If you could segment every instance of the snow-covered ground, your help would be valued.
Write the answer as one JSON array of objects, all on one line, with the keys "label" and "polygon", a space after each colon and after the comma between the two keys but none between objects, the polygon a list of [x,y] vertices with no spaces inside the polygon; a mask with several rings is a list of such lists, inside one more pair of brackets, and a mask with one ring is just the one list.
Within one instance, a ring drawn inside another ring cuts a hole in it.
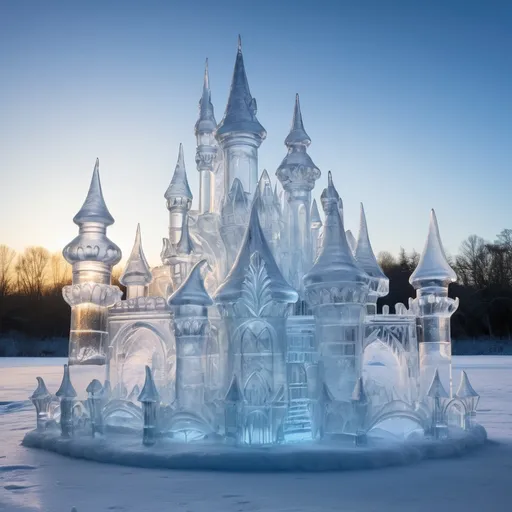
[{"label": "snow-covered ground", "polygon": [[63,359],[0,359],[0,511],[32,511],[69,512],[74,505],[79,512],[124,511],[145,512],[240,512],[259,511],[306,512],[433,511],[495,512],[512,510],[512,357],[472,356],[454,358],[454,384],[458,383],[460,369],[467,369],[473,386],[481,394],[478,421],[486,427],[491,442],[485,448],[459,459],[424,461],[417,465],[390,468],[373,471],[359,471],[339,473],[285,473],[243,474],[140,469],[108,465],[65,458],[54,454],[21,447],[20,442],[26,432],[34,428],[35,414],[27,397],[35,388],[37,375],[43,376],[49,389],[54,392],[61,381]]}]

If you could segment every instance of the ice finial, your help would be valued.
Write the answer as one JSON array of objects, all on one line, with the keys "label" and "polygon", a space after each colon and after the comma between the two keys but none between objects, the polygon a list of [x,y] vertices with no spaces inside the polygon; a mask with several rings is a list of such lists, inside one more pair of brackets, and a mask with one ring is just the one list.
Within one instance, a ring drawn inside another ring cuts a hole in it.
[{"label": "ice finial", "polygon": [[113,224],[114,220],[107,208],[103,197],[99,173],[99,159],[96,159],[95,165],[89,189],[86,199],[78,213],[74,217],[73,222],[78,225],[88,222],[96,222],[108,226]]},{"label": "ice finial", "polygon": [[474,389],[470,383],[467,373],[464,371],[462,371],[461,376],[461,381],[458,389],[455,396],[459,398],[479,397],[478,393]]},{"label": "ice finial", "polygon": [[237,54],[234,68],[229,97],[224,116],[217,128],[216,135],[218,138],[231,133],[237,132],[253,134],[263,140],[266,136],[266,131],[259,122],[256,116],[257,109],[256,105],[256,101],[251,95],[246,74],[243,57],[240,37],[239,36]]},{"label": "ice finial", "polygon": [[373,251],[369,237],[366,218],[363,203],[360,203],[360,225],[358,237],[355,249],[355,258],[368,275],[372,277],[381,279],[382,278],[387,279],[387,278],[380,267]]},{"label": "ice finial", "polygon": [[243,395],[238,382],[236,374],[234,374],[227,392],[224,399],[225,402],[238,403],[243,401]]},{"label": "ice finial", "polygon": [[143,388],[139,396],[138,397],[138,401],[142,403],[157,403],[160,399],[159,394],[156,388],[153,378],[151,370],[149,366],[145,366],[145,380]]},{"label": "ice finial", "polygon": [[240,250],[230,272],[215,293],[215,298],[216,302],[236,302],[241,295],[247,271],[251,262],[252,255],[257,252],[265,266],[269,279],[269,289],[273,300],[280,303],[295,303],[298,298],[298,294],[293,288],[288,285],[276,263],[265,237],[260,224],[258,212],[258,197],[252,204],[249,221]]},{"label": "ice finial", "polygon": [[300,105],[299,96],[300,95],[296,94],[294,110],[292,123],[290,132],[284,141],[286,146],[300,145],[309,146],[311,142],[311,139],[305,131],[303,123],[301,110]]},{"label": "ice finial", "polygon": [[195,132],[196,136],[200,133],[213,133],[216,129],[217,125],[214,114],[214,108],[211,99],[211,93],[209,81],[208,59],[206,59],[202,95],[199,104],[199,117],[195,127]]},{"label": "ice finial", "polygon": [[318,257],[310,272],[304,276],[304,282],[306,286],[321,282],[351,281],[364,283],[368,283],[368,276],[356,261],[348,244],[343,223],[338,206],[339,202],[339,195],[334,186],[331,173],[328,172],[328,186],[322,193],[321,198],[325,216],[322,243]]},{"label": "ice finial", "polygon": [[195,252],[195,247],[190,235],[188,221],[188,215],[183,216],[183,221],[180,239],[176,246],[176,250],[177,254],[184,255],[188,255]]},{"label": "ice finial", "polygon": [[103,391],[103,387],[98,379],[93,379],[87,387],[86,392],[93,395],[98,395]]},{"label": "ice finial", "polygon": [[69,367],[66,363],[64,369],[63,378],[60,386],[57,392],[56,391],[56,396],[60,398],[76,398],[77,394],[70,380]]},{"label": "ice finial", "polygon": [[429,229],[427,240],[418,265],[410,277],[409,282],[415,288],[420,288],[430,282],[441,282],[446,286],[456,281],[457,277],[455,272],[450,266],[448,262],[442,245],[435,211],[431,209]]},{"label": "ice finial", "polygon": [[266,169],[264,169],[260,177],[258,184],[258,189],[260,196],[263,196],[267,188],[270,187],[270,193],[272,193],[271,184],[271,180],[268,173]]},{"label": "ice finial", "polygon": [[179,197],[187,199],[191,201],[193,197],[188,183],[184,159],[183,145],[180,142],[177,162],[171,182],[164,196],[166,200]]},{"label": "ice finial", "polygon": [[346,234],[347,241],[351,250],[355,254],[356,247],[357,243],[355,238],[351,231],[352,230],[346,230],[345,234]]},{"label": "ice finial", "polygon": [[43,379],[43,378],[38,376],[36,379],[38,384],[36,389],[33,393],[30,398],[33,399],[41,398],[43,397],[50,396],[50,394],[47,388]]},{"label": "ice finial", "polygon": [[360,376],[356,382],[352,395],[352,400],[361,403],[367,403],[368,399],[364,386],[363,378],[361,377]]},{"label": "ice finial", "polygon": [[144,286],[152,282],[152,276],[150,268],[143,251],[141,241],[140,223],[137,227],[135,240],[133,248],[123,273],[119,280],[122,285],[127,286]]},{"label": "ice finial", "polygon": [[213,302],[206,290],[204,284],[204,280],[201,274],[201,270],[204,265],[208,265],[206,259],[203,259],[196,264],[192,269],[188,277],[182,284],[171,296],[168,300],[168,304],[171,306],[194,305],[201,306],[209,306],[213,304]]},{"label": "ice finial", "polygon": [[310,220],[311,218],[311,227],[314,228],[320,228],[322,225],[322,220],[321,220],[317,204],[316,199],[314,199],[312,204],[311,211]]},{"label": "ice finial", "polygon": [[432,382],[426,396],[433,398],[449,398],[448,394],[442,384],[439,375],[438,369],[436,369]]}]

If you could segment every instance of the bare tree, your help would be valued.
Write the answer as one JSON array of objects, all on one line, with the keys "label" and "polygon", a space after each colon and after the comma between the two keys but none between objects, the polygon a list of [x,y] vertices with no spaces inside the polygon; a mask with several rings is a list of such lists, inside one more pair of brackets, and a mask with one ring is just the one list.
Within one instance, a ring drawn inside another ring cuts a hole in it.
[{"label": "bare tree", "polygon": [[378,262],[380,266],[384,272],[385,273],[389,270],[396,265],[396,260],[395,258],[390,252],[386,251],[380,251],[377,257]]},{"label": "bare tree", "polygon": [[0,297],[4,297],[12,292],[13,288],[13,284],[12,265],[17,252],[5,245],[0,245]]},{"label": "bare tree", "polygon": [[67,262],[62,255],[63,254],[59,252],[51,255],[49,262],[49,282],[48,284],[52,292],[60,294],[62,287],[70,283],[72,278],[72,267]]},{"label": "bare tree", "polygon": [[17,273],[19,291],[25,295],[32,296],[39,299],[43,294],[48,263],[50,259],[50,255],[49,251],[42,247],[28,247],[19,257],[15,268]]},{"label": "bare tree", "polygon": [[491,256],[489,252],[484,239],[475,235],[470,235],[461,245],[459,254],[456,258],[455,266],[458,274],[463,284],[467,286],[473,286],[479,289],[486,287],[489,282],[489,270],[491,266]]}]

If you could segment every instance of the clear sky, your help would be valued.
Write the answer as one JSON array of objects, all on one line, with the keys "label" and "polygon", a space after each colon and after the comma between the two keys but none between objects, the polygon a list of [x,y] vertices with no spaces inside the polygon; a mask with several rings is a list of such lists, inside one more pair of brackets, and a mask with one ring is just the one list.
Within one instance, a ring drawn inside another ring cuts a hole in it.
[{"label": "clear sky", "polygon": [[318,199],[330,169],[345,206],[345,226],[357,232],[360,200],[364,202],[374,249],[397,253],[400,247],[421,250],[426,236],[430,208],[435,207],[446,251],[456,253],[462,240],[473,232],[489,239],[512,223],[512,2],[458,0],[406,1],[279,0],[247,1],[89,1],[85,2],[4,0],[0,4],[0,242],[19,250],[29,245],[42,245],[57,252],[78,233],[72,219],[85,198],[96,157],[100,157],[100,171],[105,199],[116,222],[108,234],[129,256],[137,222],[141,223],[143,243],[150,264],[158,264],[162,237],[167,235],[167,212],[163,196],[174,171],[179,143],[183,141],[189,180],[197,207],[198,177],[194,162],[195,140],[193,129],[197,116],[205,58],[209,57],[212,97],[218,122],[223,116],[234,62],[238,32],[242,35],[244,56],[251,91],[258,104],[258,118],[269,134],[260,151],[260,169],[267,168],[272,178],[286,151],[283,142],[290,126],[295,92],[300,94],[305,127],[313,141],[309,153],[323,174],[314,193]]}]

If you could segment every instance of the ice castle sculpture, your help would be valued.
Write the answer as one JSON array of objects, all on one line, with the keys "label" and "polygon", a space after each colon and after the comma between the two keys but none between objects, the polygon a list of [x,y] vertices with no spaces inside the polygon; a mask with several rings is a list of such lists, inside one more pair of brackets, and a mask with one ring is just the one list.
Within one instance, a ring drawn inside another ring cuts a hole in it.
[{"label": "ice castle sculpture", "polygon": [[[307,152],[311,140],[305,129],[298,94],[295,99],[291,128],[285,139],[287,153],[275,171],[276,180],[258,166],[258,150],[267,134],[257,117],[257,103],[250,90],[239,40],[227,107],[220,123],[215,122],[207,63],[195,132],[197,142],[195,159],[200,177],[198,210],[192,210],[193,194],[188,183],[183,148],[180,144],[175,170],[164,196],[169,214],[169,231],[163,239],[160,266],[151,269],[144,255],[140,227],[120,281],[127,289],[124,301],[118,288],[111,284],[112,267],[121,260],[121,250],[107,238],[106,228],[114,222],[103,197],[97,161],[84,205],[74,219],[80,233],[64,250],[64,257],[73,265],[73,282],[62,291],[71,309],[69,361],[59,393],[62,435],[73,436],[73,417],[87,416],[93,433],[116,427],[143,432],[144,444],[152,444],[161,436],[188,442],[206,439],[241,445],[269,445],[294,441],[351,439],[361,445],[375,431],[393,431],[405,437],[411,433],[445,437],[450,426],[472,428],[478,397],[464,372],[457,393],[452,391],[450,319],[459,302],[448,297],[448,286],[457,279],[443,251],[435,214],[432,210],[427,240],[419,263],[410,280],[417,297],[407,305],[397,304],[393,315],[386,306],[377,314],[377,301],[388,293],[389,283],[373,252],[363,205],[357,239],[345,228],[343,204],[329,171],[326,180]],[[96,365],[100,376],[87,387],[87,401],[77,409],[77,394],[70,381],[82,365]],[[52,399],[42,380],[31,398],[36,407],[39,430],[51,416]],[[326,185],[321,195],[323,218],[311,194],[319,179]]]}]

